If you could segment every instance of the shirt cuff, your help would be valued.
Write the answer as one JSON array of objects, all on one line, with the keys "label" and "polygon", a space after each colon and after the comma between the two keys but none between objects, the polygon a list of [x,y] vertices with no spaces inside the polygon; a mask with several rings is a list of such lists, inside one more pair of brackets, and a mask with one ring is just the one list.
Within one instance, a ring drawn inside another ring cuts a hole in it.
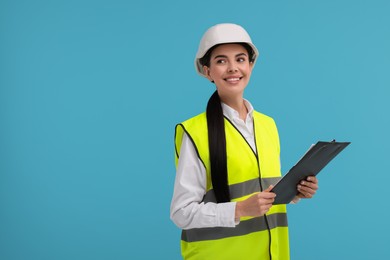
[{"label": "shirt cuff", "polygon": [[236,220],[235,217],[236,202],[229,202],[225,203],[219,203],[217,204],[218,212],[221,214],[217,214],[220,216],[219,221],[220,222],[218,226],[227,227],[235,227],[238,223],[239,225],[240,219]]},{"label": "shirt cuff", "polygon": [[289,203],[292,204],[297,204],[300,200],[301,199],[297,196],[293,197],[295,198]]}]

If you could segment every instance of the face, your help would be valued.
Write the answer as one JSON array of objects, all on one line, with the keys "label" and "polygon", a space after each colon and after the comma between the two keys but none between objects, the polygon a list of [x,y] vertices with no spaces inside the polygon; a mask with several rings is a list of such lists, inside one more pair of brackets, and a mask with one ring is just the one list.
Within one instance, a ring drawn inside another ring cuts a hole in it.
[{"label": "face", "polygon": [[210,59],[210,67],[204,66],[204,70],[209,80],[214,82],[217,88],[220,98],[233,98],[237,96],[242,96],[245,88],[249,82],[253,66],[253,63],[249,61],[248,51],[240,44],[224,44],[219,46],[218,46],[212,51]]}]

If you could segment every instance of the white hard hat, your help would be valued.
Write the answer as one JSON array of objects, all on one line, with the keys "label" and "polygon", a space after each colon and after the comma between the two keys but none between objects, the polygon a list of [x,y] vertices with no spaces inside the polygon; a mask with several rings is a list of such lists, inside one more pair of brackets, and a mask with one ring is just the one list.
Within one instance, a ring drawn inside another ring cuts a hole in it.
[{"label": "white hard hat", "polygon": [[244,28],[236,24],[228,23],[221,23],[223,24],[218,24],[211,27],[205,32],[200,42],[197,54],[195,60],[195,67],[197,72],[202,76],[206,76],[203,70],[203,66],[200,62],[200,59],[206,54],[209,49],[218,44],[231,43],[245,43],[249,45],[253,50],[253,66],[255,63],[256,59],[259,55],[258,51],[254,44],[253,44],[249,35]]}]

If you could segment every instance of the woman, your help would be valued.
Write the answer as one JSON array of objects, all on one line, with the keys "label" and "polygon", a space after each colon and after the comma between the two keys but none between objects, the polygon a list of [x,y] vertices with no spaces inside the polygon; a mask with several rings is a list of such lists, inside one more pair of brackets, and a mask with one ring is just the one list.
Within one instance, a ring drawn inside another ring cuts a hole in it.
[{"label": "woman", "polygon": [[[279,156],[280,152],[278,133],[273,119],[254,110],[250,102],[243,98],[244,92],[249,80],[258,55],[258,51],[247,32],[239,25],[231,24],[218,24],[208,29],[201,40],[195,62],[197,72],[215,84],[216,90],[208,102],[206,112],[192,118],[176,126],[175,141],[177,171],[174,192],[171,205],[171,218],[175,224],[183,230],[181,240],[182,255],[184,259],[211,259],[215,260],[240,259],[248,260],[255,259],[289,259],[289,250],[286,205],[272,205],[276,195],[271,192],[272,187],[281,177]],[[313,175],[298,185],[299,195],[294,199],[295,203],[301,198],[311,198],[318,188],[317,179]]]}]

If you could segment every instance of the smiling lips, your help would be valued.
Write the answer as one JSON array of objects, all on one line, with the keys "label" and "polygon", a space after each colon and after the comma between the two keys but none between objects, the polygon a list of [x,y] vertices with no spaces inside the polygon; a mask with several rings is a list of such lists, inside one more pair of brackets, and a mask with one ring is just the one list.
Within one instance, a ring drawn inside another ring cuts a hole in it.
[{"label": "smiling lips", "polygon": [[228,77],[230,78],[226,78],[225,81],[232,83],[235,83],[242,79],[242,77]]}]

